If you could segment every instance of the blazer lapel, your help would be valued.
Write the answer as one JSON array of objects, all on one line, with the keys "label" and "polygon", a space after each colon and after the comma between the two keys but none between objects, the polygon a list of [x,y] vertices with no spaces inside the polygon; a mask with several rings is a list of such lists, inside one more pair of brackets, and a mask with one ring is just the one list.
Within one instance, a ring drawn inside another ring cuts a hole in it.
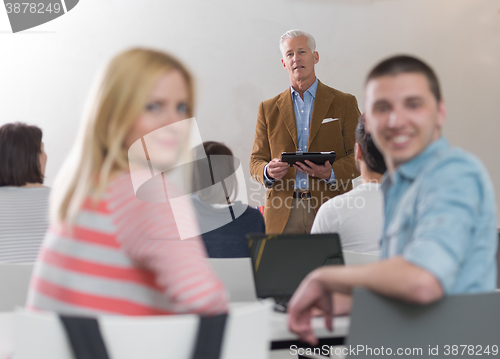
[{"label": "blazer lapel", "polygon": [[295,145],[296,149],[298,148],[298,137],[297,133],[295,115],[293,107],[293,102],[291,96],[290,87],[282,93],[280,97],[277,101],[277,105],[281,118],[284,123]]},{"label": "blazer lapel", "polygon": [[310,130],[309,135],[308,144],[308,148],[310,148],[311,144],[319,130],[324,119],[333,101],[334,97],[333,93],[324,85],[319,81],[314,104],[313,111],[311,118]]}]

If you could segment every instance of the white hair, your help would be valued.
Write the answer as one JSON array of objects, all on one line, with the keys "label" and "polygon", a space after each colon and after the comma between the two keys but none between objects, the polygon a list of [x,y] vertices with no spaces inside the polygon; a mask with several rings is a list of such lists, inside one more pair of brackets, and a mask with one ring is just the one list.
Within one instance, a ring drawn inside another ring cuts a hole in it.
[{"label": "white hair", "polygon": [[313,53],[316,49],[316,42],[313,36],[310,34],[306,32],[296,29],[292,30],[290,30],[286,32],[281,36],[279,44],[280,50],[282,54],[283,58],[285,56],[284,52],[283,43],[285,40],[290,39],[297,38],[303,36],[307,37],[307,42],[308,46]]}]

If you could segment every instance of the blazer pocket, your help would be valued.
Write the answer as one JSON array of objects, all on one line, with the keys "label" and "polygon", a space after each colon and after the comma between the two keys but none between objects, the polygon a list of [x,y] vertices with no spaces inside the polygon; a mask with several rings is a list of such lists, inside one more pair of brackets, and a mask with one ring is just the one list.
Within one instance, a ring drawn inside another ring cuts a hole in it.
[{"label": "blazer pocket", "polygon": [[326,132],[333,131],[329,133],[331,134],[337,134],[341,127],[341,121],[339,121],[339,119],[334,120],[336,121],[323,122],[321,125],[319,130],[323,132]]}]

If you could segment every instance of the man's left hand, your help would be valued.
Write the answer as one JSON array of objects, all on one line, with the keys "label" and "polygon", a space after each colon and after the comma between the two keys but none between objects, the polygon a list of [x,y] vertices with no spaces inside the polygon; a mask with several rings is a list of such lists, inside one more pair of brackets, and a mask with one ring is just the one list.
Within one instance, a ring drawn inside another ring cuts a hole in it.
[{"label": "man's left hand", "polygon": [[308,160],[304,160],[305,163],[299,162],[293,165],[299,171],[310,176],[315,177],[326,180],[329,180],[331,176],[331,171],[332,167],[328,161],[325,161],[324,165],[317,165],[312,162]]}]

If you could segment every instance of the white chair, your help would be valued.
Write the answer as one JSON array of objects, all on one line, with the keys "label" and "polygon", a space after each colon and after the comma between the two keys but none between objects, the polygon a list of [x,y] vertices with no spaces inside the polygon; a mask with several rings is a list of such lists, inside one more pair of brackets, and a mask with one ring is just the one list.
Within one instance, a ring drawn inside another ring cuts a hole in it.
[{"label": "white chair", "polygon": [[345,265],[355,265],[366,264],[376,262],[380,260],[380,258],[379,254],[362,253],[358,252],[348,251],[343,251],[343,253]]},{"label": "white chair", "polygon": [[228,291],[231,302],[249,302],[257,300],[253,274],[253,270],[251,260],[250,258],[210,258],[209,261],[220,279],[222,280],[225,286]]},{"label": "white chair", "polygon": [[33,264],[0,264],[0,312],[7,311],[12,311],[17,306],[24,306],[26,301],[31,275],[33,268]]},{"label": "white chair", "polygon": [[[161,316],[139,317],[108,316],[98,317],[99,325],[110,359],[135,359],[139,358],[158,359],[170,358],[181,359],[190,359],[194,346],[198,328],[198,315],[178,315],[174,316]],[[269,331],[272,308],[272,301],[250,303],[232,308],[226,326],[222,347],[221,359],[244,359],[267,358],[269,353],[270,343],[270,335]],[[14,354],[11,359],[68,359],[73,358],[70,346],[68,342],[61,322],[56,314],[30,312],[20,308],[16,313],[14,336]]]},{"label": "white chair", "polygon": [[13,351],[13,339],[14,317],[14,312],[4,312],[0,314],[0,359],[4,359],[8,358]]}]

